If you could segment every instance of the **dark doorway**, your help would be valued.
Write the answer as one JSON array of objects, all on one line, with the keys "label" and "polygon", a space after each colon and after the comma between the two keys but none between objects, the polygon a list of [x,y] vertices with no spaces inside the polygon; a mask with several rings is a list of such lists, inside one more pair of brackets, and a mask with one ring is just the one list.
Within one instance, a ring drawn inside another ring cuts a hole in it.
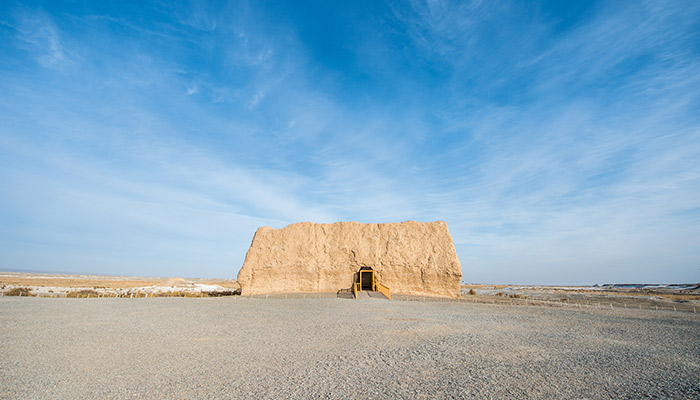
[{"label": "dark doorway", "polygon": [[358,278],[360,286],[360,290],[365,291],[374,291],[374,282],[375,278],[374,276],[374,272],[371,267],[362,267],[358,273]]}]

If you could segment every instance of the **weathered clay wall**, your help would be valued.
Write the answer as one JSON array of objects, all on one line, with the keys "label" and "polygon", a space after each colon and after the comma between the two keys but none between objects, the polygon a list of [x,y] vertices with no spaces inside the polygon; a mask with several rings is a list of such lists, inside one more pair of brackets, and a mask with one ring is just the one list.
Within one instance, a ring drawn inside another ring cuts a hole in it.
[{"label": "weathered clay wall", "polygon": [[296,223],[280,229],[261,227],[256,233],[238,276],[243,295],[256,294],[307,291],[335,291],[352,286],[354,274],[363,266],[372,267],[377,274],[380,282],[391,289],[392,293],[452,297],[458,297],[461,277],[461,267],[446,223],[442,221],[427,223],[408,221],[400,223],[366,224],[354,222],[340,222],[332,224]]}]

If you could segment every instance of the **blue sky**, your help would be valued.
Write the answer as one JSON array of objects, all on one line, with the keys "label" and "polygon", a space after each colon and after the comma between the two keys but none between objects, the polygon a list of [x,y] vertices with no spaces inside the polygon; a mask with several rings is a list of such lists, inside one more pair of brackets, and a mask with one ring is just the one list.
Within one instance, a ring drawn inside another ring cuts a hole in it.
[{"label": "blue sky", "polygon": [[0,19],[0,269],[153,276],[236,277],[257,226],[281,227],[294,222],[445,220],[450,228],[467,282],[539,284],[582,284],[624,282],[700,282],[700,1],[525,2],[495,1],[405,1],[99,2],[95,1],[1,2]]}]

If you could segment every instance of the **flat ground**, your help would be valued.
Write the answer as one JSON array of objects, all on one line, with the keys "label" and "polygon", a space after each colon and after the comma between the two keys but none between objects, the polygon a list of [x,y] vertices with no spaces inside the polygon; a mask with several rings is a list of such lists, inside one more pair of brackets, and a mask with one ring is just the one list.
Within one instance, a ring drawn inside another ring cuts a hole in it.
[{"label": "flat ground", "polygon": [[[572,306],[593,307],[634,308],[656,310],[672,310],[690,312],[700,312],[700,284],[689,284],[682,288],[660,285],[655,287],[633,288],[569,286],[531,286],[509,285],[461,285],[462,296],[472,301],[483,302],[519,302],[536,301],[565,303]],[[470,290],[475,294],[471,297]]]},{"label": "flat ground", "polygon": [[389,301],[376,299],[350,300],[336,298],[290,299],[244,298],[239,296],[220,298],[83,299],[0,297],[0,398],[250,398],[526,398],[700,398],[700,313],[628,309],[606,309],[450,302]]},{"label": "flat ground", "polygon": [[[113,288],[118,289],[127,288],[133,288],[156,285],[165,285],[174,280],[183,278],[157,277],[112,276],[100,275],[74,275],[39,273],[13,272],[0,271],[0,286],[54,287],[54,286],[77,288]],[[186,278],[187,281],[205,284],[215,284],[227,288],[236,289],[240,287],[236,281],[237,280],[229,279]]]},{"label": "flat ground", "polygon": [[79,294],[83,297],[90,295],[94,297],[126,297],[165,296],[189,295],[198,297],[202,292],[217,295],[224,293],[229,293],[240,288],[236,280],[231,279],[177,278],[86,275],[48,274],[43,273],[5,272],[0,271],[0,296],[8,295],[16,288],[22,288],[28,290],[24,295],[44,297],[64,297]]}]

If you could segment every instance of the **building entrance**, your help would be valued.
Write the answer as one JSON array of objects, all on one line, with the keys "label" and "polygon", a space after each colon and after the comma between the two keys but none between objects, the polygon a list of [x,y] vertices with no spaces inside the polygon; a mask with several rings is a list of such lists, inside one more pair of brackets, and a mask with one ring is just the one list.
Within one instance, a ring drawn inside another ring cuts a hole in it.
[{"label": "building entrance", "polygon": [[357,281],[359,290],[366,291],[372,291],[376,290],[375,274],[371,267],[361,267],[357,275]]},{"label": "building entrance", "polygon": [[354,298],[363,297],[372,298],[379,297],[391,300],[391,290],[387,287],[379,282],[376,272],[370,267],[361,267],[359,271],[356,273],[352,289]]}]

